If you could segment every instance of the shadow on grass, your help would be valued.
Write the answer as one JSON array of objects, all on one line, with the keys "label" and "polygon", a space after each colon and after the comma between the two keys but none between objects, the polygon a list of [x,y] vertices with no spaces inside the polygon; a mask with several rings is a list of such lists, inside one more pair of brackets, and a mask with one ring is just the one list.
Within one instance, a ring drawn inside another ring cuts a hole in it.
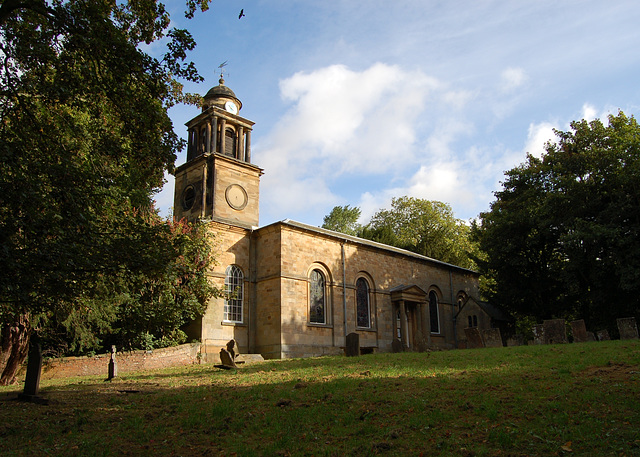
[{"label": "shadow on grass", "polygon": [[572,451],[582,455],[638,454],[640,443],[635,425],[640,421],[640,342],[613,342],[609,343],[424,353],[378,354],[355,358],[333,357],[264,362],[229,372],[206,366],[124,375],[114,382],[91,379],[74,384],[45,386],[41,393],[52,401],[49,406],[2,402],[0,409],[0,437],[8,455],[46,454],[51,455],[358,455],[549,455]]}]

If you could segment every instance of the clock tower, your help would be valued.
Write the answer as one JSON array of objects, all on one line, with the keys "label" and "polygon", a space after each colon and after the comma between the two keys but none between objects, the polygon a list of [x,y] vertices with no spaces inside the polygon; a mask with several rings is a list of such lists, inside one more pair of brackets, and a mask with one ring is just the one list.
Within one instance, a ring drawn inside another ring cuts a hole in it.
[{"label": "clock tower", "polygon": [[177,168],[175,174],[174,215],[176,219],[186,218],[192,221],[198,219],[208,219],[248,228],[257,227],[259,220],[259,180],[264,171],[251,163],[251,133],[254,123],[238,115],[243,105],[231,89],[226,86],[221,75],[219,84],[208,91],[203,100],[202,112],[186,124],[188,129],[188,146],[186,163]]}]

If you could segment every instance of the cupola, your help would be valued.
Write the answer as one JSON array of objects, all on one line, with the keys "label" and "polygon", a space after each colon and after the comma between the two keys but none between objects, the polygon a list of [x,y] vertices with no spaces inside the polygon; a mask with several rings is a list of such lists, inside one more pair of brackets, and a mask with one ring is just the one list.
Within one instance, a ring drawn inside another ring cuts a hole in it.
[{"label": "cupola", "polygon": [[214,106],[224,110],[232,114],[238,114],[238,113],[242,107],[242,103],[231,89],[224,84],[225,80],[221,77],[218,85],[210,89],[204,97],[202,109],[203,112],[207,111],[210,107]]}]

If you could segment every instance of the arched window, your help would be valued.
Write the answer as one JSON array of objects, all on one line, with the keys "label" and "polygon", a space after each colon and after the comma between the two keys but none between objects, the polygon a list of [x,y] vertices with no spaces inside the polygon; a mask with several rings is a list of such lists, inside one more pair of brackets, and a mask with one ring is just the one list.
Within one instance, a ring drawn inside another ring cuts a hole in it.
[{"label": "arched window", "polygon": [[473,325],[472,316],[468,316],[468,326],[469,328],[473,327]]},{"label": "arched window", "polygon": [[431,291],[429,294],[429,307],[430,317],[431,333],[440,333],[439,323],[438,308],[438,299],[437,295],[435,291]]},{"label": "arched window", "polygon": [[369,291],[369,283],[363,278],[359,278],[356,282],[356,295],[357,327],[366,328],[370,328],[371,326],[370,308]]},{"label": "arched window", "polygon": [[225,322],[234,322],[239,323],[243,322],[243,274],[241,269],[237,265],[232,265],[227,267],[225,275],[225,293],[224,314],[223,318]]},{"label": "arched window", "polygon": [[236,137],[235,133],[233,129],[229,128],[225,130],[225,149],[224,154],[236,158],[236,140],[235,142]]},{"label": "arched window", "polygon": [[477,315],[473,315],[473,327],[477,327],[478,326],[478,322]]},{"label": "arched window", "polygon": [[326,323],[326,305],[325,286],[326,282],[324,274],[319,269],[313,269],[310,275],[309,290],[309,320],[311,323],[324,324]]}]

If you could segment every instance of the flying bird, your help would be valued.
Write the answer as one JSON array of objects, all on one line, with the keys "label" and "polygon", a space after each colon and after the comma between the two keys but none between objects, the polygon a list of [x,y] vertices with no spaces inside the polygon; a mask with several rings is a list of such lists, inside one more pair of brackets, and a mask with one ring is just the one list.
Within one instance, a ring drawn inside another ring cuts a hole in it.
[{"label": "flying bird", "polygon": [[247,16],[244,14],[244,10],[242,8],[238,17],[238,19],[242,19],[240,18]]}]

